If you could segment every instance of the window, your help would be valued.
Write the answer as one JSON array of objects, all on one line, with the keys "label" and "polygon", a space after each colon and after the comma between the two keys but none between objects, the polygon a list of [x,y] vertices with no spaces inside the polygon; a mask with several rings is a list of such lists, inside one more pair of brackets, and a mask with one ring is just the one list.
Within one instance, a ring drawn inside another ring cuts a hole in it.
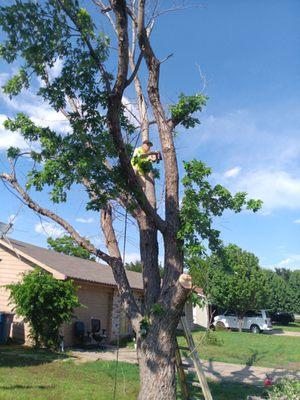
[{"label": "window", "polygon": [[232,310],[227,310],[224,314],[224,315],[229,316],[231,316],[236,317],[236,313]]},{"label": "window", "polygon": [[258,317],[262,318],[262,314],[261,312],[251,311],[247,311],[245,315],[245,317]]}]

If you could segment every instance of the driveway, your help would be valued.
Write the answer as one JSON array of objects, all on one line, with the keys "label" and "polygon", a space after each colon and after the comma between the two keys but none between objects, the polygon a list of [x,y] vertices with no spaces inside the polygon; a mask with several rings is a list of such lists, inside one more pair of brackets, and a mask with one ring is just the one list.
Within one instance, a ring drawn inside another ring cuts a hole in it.
[{"label": "driveway", "polygon": [[[267,368],[263,367],[239,365],[240,364],[232,364],[214,361],[203,361],[203,367],[207,378],[217,381],[228,381],[239,382],[258,385],[263,385],[263,381],[267,373],[274,381],[283,377],[291,377],[300,379],[300,372],[283,369]],[[75,358],[75,362],[85,362],[101,360],[116,361],[117,353],[114,347],[105,351],[88,351],[80,350],[72,351],[71,355]],[[137,358],[135,350],[126,348],[119,349],[119,361],[122,361],[137,364]],[[190,359],[183,360],[190,365],[189,371],[193,373],[193,367]]]},{"label": "driveway", "polygon": [[264,334],[271,335],[287,336],[300,337],[300,331],[286,331],[279,329],[274,329],[271,331],[265,331]]}]

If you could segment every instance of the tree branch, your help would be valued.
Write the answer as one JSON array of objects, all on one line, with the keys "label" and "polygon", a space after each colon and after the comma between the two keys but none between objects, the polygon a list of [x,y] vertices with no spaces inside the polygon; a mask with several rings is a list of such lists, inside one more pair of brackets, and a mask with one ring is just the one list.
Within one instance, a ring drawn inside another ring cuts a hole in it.
[{"label": "tree branch", "polygon": [[137,62],[132,73],[130,77],[126,82],[126,87],[130,85],[134,79],[138,72],[141,62],[143,58],[143,52],[141,51],[138,58]]},{"label": "tree branch", "polygon": [[121,255],[113,226],[112,219],[112,212],[111,207],[109,204],[101,210],[101,225],[105,238],[107,248],[111,257],[115,260],[113,270],[114,276],[117,283],[118,290],[121,297],[121,300],[129,317],[131,318],[132,324],[137,333],[139,329],[139,323],[142,318],[139,310],[136,303],[132,292],[127,289],[130,287],[128,280],[122,260]]},{"label": "tree branch", "polygon": [[58,224],[66,230],[79,245],[83,247],[92,254],[93,254],[109,264],[112,262],[111,257],[107,254],[99,249],[97,249],[83,237],[65,220],[50,210],[42,207],[32,199],[26,191],[22,187],[18,182],[15,176],[12,174],[1,173],[0,178],[10,184],[10,185],[21,197],[26,205],[31,209],[35,211],[39,214],[49,218]]},{"label": "tree branch", "polygon": [[[128,313],[135,324],[141,317],[138,308],[133,296],[125,271],[120,255],[116,249],[118,248],[116,240],[115,238],[113,242],[110,238],[113,237],[114,231],[109,231],[107,238],[109,239],[108,250],[111,251],[111,256],[97,248],[83,237],[65,220],[50,210],[42,207],[30,197],[28,193],[22,188],[13,174],[1,173],[0,179],[10,184],[11,187],[19,194],[26,205],[40,215],[42,215],[50,219],[60,225],[63,229],[67,231],[70,235],[80,246],[84,248],[90,253],[108,263],[112,269],[119,291],[122,296],[123,301]],[[104,233],[107,232],[106,226]]]},{"label": "tree branch", "polygon": [[122,135],[120,123],[120,116],[123,93],[127,79],[129,54],[128,49],[129,44],[128,40],[127,23],[127,10],[126,1],[117,1],[115,0],[111,2],[116,18],[116,27],[118,34],[118,44],[119,48],[118,69],[117,77],[112,94],[108,100],[107,122],[109,130],[112,136],[115,146],[118,151],[119,158],[122,169],[125,171],[128,180],[127,182],[129,187],[141,208],[152,220],[158,229],[162,232],[165,230],[166,226],[165,222],[157,213],[154,207],[151,205],[142,189],[141,185],[130,163],[130,161]]},{"label": "tree branch", "polygon": [[108,77],[109,75],[106,70],[103,64],[100,60],[87,35],[82,33],[82,28],[78,22],[77,16],[73,14],[65,4],[63,0],[57,0],[57,1],[62,9],[70,19],[76,27],[80,34],[82,39],[86,44],[89,50],[89,52],[91,56],[94,60],[98,66],[99,69],[104,80],[105,86],[108,93],[111,93],[111,88],[110,81]]}]

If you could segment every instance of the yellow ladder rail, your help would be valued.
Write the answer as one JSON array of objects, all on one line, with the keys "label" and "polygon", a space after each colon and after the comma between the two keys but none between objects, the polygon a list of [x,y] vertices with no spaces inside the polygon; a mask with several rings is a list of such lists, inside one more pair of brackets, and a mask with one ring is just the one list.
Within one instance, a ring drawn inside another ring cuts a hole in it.
[{"label": "yellow ladder rail", "polygon": [[[193,337],[189,328],[187,320],[185,314],[181,318],[181,323],[186,341],[187,341],[189,353],[193,362],[194,366],[202,391],[205,400],[213,400],[203,369],[200,358],[195,345]],[[177,342],[176,357],[176,364],[177,368],[183,396],[185,400],[189,400],[190,396],[187,384],[186,376],[184,370],[182,366],[182,361],[179,349],[178,343]]]}]

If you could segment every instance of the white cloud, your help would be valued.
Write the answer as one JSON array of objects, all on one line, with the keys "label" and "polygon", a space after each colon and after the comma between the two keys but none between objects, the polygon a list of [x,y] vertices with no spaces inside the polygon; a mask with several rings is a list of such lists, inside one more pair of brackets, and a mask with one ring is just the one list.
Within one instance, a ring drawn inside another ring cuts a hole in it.
[{"label": "white cloud", "polygon": [[10,223],[15,222],[16,216],[17,215],[13,214],[9,216],[8,219],[8,223]]},{"label": "white cloud", "polygon": [[284,259],[280,261],[277,265],[279,267],[281,267],[291,269],[299,269],[300,267],[300,254],[290,254],[289,256]]},{"label": "white cloud", "polygon": [[0,150],[7,150],[10,146],[21,148],[19,149],[25,150],[23,149],[28,149],[28,145],[23,138],[18,132],[11,132],[6,130],[3,125],[4,122],[7,118],[7,116],[3,114],[0,114]]},{"label": "white cloud", "polygon": [[123,96],[122,101],[123,104],[125,108],[125,115],[128,119],[131,124],[138,127],[140,119],[139,111],[136,105],[130,100],[127,97]]},{"label": "white cloud", "polygon": [[253,198],[261,199],[264,203],[263,208],[264,211],[269,212],[278,209],[300,209],[300,179],[283,170],[273,170],[262,169],[258,170],[254,170],[246,173],[232,183],[230,189],[237,191],[245,191]]},{"label": "white cloud", "polygon": [[57,225],[57,224],[50,222],[40,222],[35,225],[35,232],[46,236],[50,236],[56,238],[61,236],[65,233],[64,229]]},{"label": "white cloud", "polygon": [[300,153],[299,128],[300,130],[299,104],[286,104],[285,109],[280,110],[276,107],[251,110],[243,109],[238,109],[226,113],[213,115],[204,112],[201,119],[202,125],[194,129],[187,135],[179,135],[177,141],[180,148],[183,149],[182,156],[184,159],[198,156],[200,151],[203,155],[208,151],[221,159],[219,161],[226,160],[226,164],[230,163],[242,167],[243,170],[251,169],[254,165],[258,169],[271,165],[277,169],[289,170],[299,168],[298,162]]},{"label": "white cloud", "polygon": [[59,76],[61,72],[63,65],[63,60],[60,58],[58,58],[54,63],[53,67],[49,69],[48,73],[49,75],[50,80],[52,80]]},{"label": "white cloud", "polygon": [[86,224],[90,224],[94,222],[94,219],[91,217],[87,218],[76,218],[76,221],[82,223]]},{"label": "white cloud", "polygon": [[2,86],[6,83],[10,76],[8,73],[2,72],[4,73],[0,73],[0,86]]},{"label": "white cloud", "polygon": [[61,113],[57,112],[53,109],[47,104],[42,101],[41,98],[35,95],[28,91],[22,93],[18,98],[9,99],[9,96],[2,95],[4,100],[9,107],[18,111],[19,112],[23,112],[29,115],[33,122],[38,125],[44,127],[49,127],[52,129],[62,133],[66,133],[70,131],[70,126],[67,120]]},{"label": "white cloud", "polygon": [[293,221],[295,224],[300,224],[300,219],[297,219]]},{"label": "white cloud", "polygon": [[236,167],[232,168],[224,172],[224,177],[227,178],[231,178],[235,177],[240,173],[241,169],[240,167]]},{"label": "white cloud", "polygon": [[140,253],[136,253],[132,252],[133,253],[126,253],[125,258],[125,263],[136,262],[136,261],[140,261],[141,257],[140,258]]}]

